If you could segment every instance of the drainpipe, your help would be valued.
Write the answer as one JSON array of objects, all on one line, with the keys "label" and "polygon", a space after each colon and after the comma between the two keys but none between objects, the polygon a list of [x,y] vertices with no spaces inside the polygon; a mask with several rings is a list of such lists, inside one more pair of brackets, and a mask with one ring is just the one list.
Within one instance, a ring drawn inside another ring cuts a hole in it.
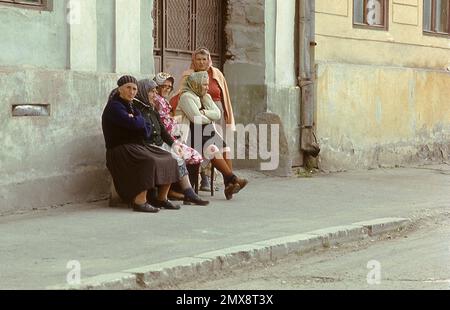
[{"label": "drainpipe", "polygon": [[298,82],[301,89],[301,151],[307,156],[317,157],[320,152],[320,147],[317,141],[314,129],[315,85],[315,48],[317,44],[315,41],[315,0],[298,0],[299,2],[299,52],[299,65]]}]

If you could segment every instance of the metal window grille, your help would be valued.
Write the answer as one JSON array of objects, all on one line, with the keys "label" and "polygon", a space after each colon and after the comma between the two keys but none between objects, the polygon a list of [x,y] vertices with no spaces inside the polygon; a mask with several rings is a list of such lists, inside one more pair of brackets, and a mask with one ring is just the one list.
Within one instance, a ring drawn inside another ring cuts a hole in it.
[{"label": "metal window grille", "polygon": [[223,18],[222,14],[225,1],[221,0],[155,0],[152,14],[154,23],[154,54],[156,63],[163,68],[166,67],[166,63],[167,56],[176,55],[190,55],[195,50],[200,47],[205,47],[210,50],[213,60],[220,68],[222,54],[223,42]]}]

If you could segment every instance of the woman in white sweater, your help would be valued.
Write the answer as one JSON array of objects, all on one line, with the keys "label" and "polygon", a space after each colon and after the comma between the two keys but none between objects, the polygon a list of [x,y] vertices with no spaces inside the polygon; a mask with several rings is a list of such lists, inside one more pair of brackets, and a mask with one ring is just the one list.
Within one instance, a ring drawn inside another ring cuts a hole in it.
[{"label": "woman in white sweater", "polygon": [[176,115],[181,118],[180,122],[182,134],[182,141],[199,152],[205,157],[210,159],[215,168],[221,172],[223,176],[225,184],[225,195],[228,200],[232,199],[233,195],[237,193],[241,190],[248,184],[247,180],[239,178],[233,173],[232,169],[224,158],[230,158],[229,149],[221,136],[217,132],[214,122],[220,121],[221,117],[221,112],[208,93],[209,81],[208,72],[201,72],[193,73],[185,80],[181,90],[180,100],[176,111]]}]

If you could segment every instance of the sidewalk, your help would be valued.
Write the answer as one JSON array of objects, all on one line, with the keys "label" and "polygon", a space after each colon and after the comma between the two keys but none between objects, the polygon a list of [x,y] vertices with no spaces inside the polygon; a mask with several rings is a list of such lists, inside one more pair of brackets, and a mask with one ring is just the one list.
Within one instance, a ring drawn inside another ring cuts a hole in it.
[{"label": "sidewalk", "polygon": [[450,208],[450,165],[437,165],[414,168],[386,169],[317,175],[312,178],[270,178],[254,172],[247,172],[251,182],[247,189],[228,202],[220,191],[208,207],[184,206],[181,211],[163,211],[158,214],[143,214],[124,209],[109,208],[106,202],[70,206],[27,214],[0,217],[0,289],[44,289],[51,286],[65,284],[68,271],[67,262],[76,260],[80,262],[82,279],[105,274],[109,274],[246,244],[295,235],[326,228],[382,218],[407,218],[422,210]]}]

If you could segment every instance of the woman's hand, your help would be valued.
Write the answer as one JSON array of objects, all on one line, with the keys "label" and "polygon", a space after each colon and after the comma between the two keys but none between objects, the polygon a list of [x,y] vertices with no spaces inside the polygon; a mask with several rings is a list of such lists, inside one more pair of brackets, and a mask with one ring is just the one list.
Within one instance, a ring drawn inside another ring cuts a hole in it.
[{"label": "woman's hand", "polygon": [[180,157],[183,158],[184,154],[183,150],[179,143],[177,142],[175,142],[172,147],[175,154],[176,154]]}]

